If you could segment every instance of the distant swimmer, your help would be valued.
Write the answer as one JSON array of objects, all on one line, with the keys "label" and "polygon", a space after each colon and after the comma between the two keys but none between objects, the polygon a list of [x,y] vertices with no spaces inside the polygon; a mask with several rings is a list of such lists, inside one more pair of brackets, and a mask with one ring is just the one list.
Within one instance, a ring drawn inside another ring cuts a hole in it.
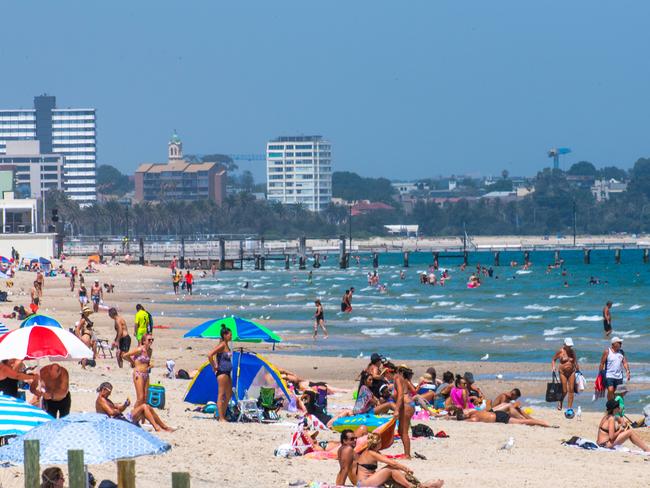
[{"label": "distant swimmer", "polygon": [[603,323],[605,334],[608,338],[612,331],[612,319],[611,314],[612,302],[608,301],[603,309]]},{"label": "distant swimmer", "polygon": [[349,313],[353,310],[352,309],[350,301],[350,289],[346,290],[341,300],[341,312]]}]

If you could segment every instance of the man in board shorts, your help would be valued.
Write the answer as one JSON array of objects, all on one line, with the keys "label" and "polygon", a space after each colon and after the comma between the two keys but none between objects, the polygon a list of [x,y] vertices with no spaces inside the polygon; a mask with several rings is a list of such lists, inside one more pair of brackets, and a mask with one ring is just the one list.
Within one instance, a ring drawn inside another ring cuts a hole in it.
[{"label": "man in board shorts", "polygon": [[130,350],[131,342],[131,338],[128,332],[127,325],[125,319],[119,315],[116,309],[113,307],[108,310],[109,317],[113,319],[116,333],[115,339],[112,346],[117,349],[116,357],[119,368],[123,368],[123,354]]},{"label": "man in board shorts", "polygon": [[93,306],[93,312],[98,314],[99,309],[99,305],[103,298],[103,291],[101,286],[99,280],[95,280],[90,290],[91,294],[91,299]]}]

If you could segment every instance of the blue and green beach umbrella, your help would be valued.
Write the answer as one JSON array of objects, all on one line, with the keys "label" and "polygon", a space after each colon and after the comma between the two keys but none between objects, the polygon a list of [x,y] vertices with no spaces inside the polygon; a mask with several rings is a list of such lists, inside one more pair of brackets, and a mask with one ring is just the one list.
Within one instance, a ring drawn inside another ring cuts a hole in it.
[{"label": "blue and green beach umbrella", "polygon": [[187,332],[184,336],[186,338],[209,338],[216,339],[220,337],[223,324],[232,332],[232,340],[236,342],[253,342],[257,343],[261,342],[278,343],[282,341],[281,337],[269,329],[262,325],[252,321],[234,316],[224,318],[209,320]]},{"label": "blue and green beach umbrella", "polygon": [[49,316],[42,314],[33,314],[25,319],[20,326],[22,328],[36,325],[62,328],[62,325],[55,319]]}]

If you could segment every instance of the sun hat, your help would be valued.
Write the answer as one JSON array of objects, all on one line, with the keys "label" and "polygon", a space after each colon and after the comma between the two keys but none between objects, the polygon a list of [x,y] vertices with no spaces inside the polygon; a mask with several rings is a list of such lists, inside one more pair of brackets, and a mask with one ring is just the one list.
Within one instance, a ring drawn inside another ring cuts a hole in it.
[{"label": "sun hat", "polygon": [[568,337],[564,339],[564,345],[570,347],[574,347],[574,343],[572,339],[573,338]]},{"label": "sun hat", "polygon": [[623,341],[623,339],[617,336],[616,336],[611,339],[611,344],[620,343],[624,342]]},{"label": "sun hat", "polygon": [[84,306],[82,310],[81,309],[81,314],[84,315],[88,315],[92,314],[92,309],[88,306]]}]

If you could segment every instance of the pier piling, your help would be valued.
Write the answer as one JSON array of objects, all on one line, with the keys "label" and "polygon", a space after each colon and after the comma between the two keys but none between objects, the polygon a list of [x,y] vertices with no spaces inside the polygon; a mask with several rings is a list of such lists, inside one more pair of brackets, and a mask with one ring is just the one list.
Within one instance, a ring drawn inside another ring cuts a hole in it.
[{"label": "pier piling", "polygon": [[320,255],[321,254],[318,253],[314,254],[314,260],[313,267],[317,269],[320,268],[321,264],[320,263]]},{"label": "pier piling", "polygon": [[524,251],[524,264],[529,264],[530,262],[530,251]]},{"label": "pier piling", "polygon": [[621,262],[621,249],[615,249],[615,262],[616,264],[620,264]]},{"label": "pier piling", "polygon": [[287,254],[285,254],[284,257],[284,268],[285,270],[289,270],[290,268],[290,256]]},{"label": "pier piling", "polygon": [[104,240],[105,239],[101,238],[99,240],[99,251],[98,251],[100,263],[103,262],[104,258]]},{"label": "pier piling", "polygon": [[560,255],[560,251],[558,250],[556,250],[554,254],[554,262],[556,265],[559,264],[560,260],[561,260]]},{"label": "pier piling", "polygon": [[404,268],[408,268],[409,266],[409,252],[407,251],[406,250],[403,254],[403,266]]},{"label": "pier piling", "polygon": [[266,270],[265,269],[265,256],[263,255],[261,256],[260,257],[260,265],[259,269],[262,271]]},{"label": "pier piling", "polygon": [[647,263],[646,264],[650,261],[650,250],[646,248],[646,249],[643,250],[643,263]]},{"label": "pier piling", "polygon": [[[144,266],[145,262],[144,240],[144,238],[143,240],[142,236],[140,239],[139,237],[139,264]],[[100,255],[100,262],[102,258]]]},{"label": "pier piling", "polygon": [[254,257],[254,269],[256,270],[260,270],[260,256],[256,254]]},{"label": "pier piling", "polygon": [[[225,270],[226,261],[225,259],[226,255],[225,238],[219,238],[219,270],[221,271]],[[243,256],[243,252],[242,241],[240,241],[240,260]]]},{"label": "pier piling", "polygon": [[299,258],[299,270],[305,270],[306,268],[306,258],[304,255],[300,255]]},{"label": "pier piling", "polygon": [[439,266],[439,252],[434,252],[433,255],[433,264],[434,270],[437,270]]},{"label": "pier piling", "polygon": [[375,268],[375,269],[379,267],[379,257],[377,252],[373,253],[373,268]]},{"label": "pier piling", "polygon": [[500,253],[501,252],[497,251],[495,252],[494,253],[494,266],[496,267],[500,266]]},{"label": "pier piling", "polygon": [[346,240],[345,236],[340,236],[339,245],[339,265],[340,269],[346,269],[347,267],[346,244]]},{"label": "pier piling", "polygon": [[468,251],[464,251],[463,254],[463,261],[466,266],[468,265],[469,261],[468,257],[469,255]]},{"label": "pier piling", "polygon": [[591,250],[589,249],[584,249],[583,252],[583,260],[584,264],[590,264],[590,258]]},{"label": "pier piling", "polygon": [[185,241],[184,237],[181,237],[180,252],[180,268],[183,269],[185,268]]}]

